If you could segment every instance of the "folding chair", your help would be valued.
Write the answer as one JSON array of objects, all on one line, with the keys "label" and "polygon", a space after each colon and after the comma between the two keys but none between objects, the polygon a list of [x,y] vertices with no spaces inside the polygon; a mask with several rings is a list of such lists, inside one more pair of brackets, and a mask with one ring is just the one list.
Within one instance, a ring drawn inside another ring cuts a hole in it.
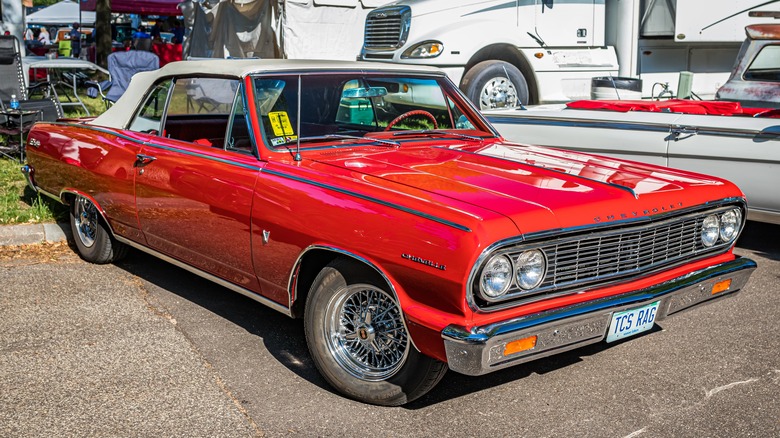
[{"label": "folding chair", "polygon": [[130,50],[131,51],[114,52],[108,56],[108,68],[111,80],[109,81],[98,82],[90,81],[86,83],[89,87],[87,94],[91,97],[102,96],[107,108],[121,97],[127,88],[133,75],[139,72],[155,70],[159,69],[159,59],[157,55],[151,52],[144,51]]}]

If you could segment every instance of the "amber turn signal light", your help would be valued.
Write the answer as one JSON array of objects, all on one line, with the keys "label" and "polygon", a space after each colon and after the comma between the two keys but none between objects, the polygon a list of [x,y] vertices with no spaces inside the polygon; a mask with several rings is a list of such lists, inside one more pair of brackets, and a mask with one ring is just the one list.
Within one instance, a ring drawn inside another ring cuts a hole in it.
[{"label": "amber turn signal light", "polygon": [[544,55],[544,53],[542,52],[536,52],[535,54],[534,52],[534,57],[538,58],[536,59],[541,59]]},{"label": "amber turn signal light", "polygon": [[729,290],[732,281],[731,279],[727,279],[716,283],[713,285],[711,293],[714,295],[715,294]]},{"label": "amber turn signal light", "polygon": [[506,344],[504,351],[504,356],[508,356],[516,353],[529,350],[534,348],[536,344],[537,340],[537,335],[532,336],[510,342]]}]

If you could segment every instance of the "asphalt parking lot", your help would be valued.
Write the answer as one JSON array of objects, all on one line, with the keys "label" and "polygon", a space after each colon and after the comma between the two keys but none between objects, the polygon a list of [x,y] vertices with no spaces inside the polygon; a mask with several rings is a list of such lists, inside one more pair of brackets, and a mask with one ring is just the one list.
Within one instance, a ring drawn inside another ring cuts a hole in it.
[{"label": "asphalt parking lot", "polygon": [[780,227],[750,222],[736,250],[760,264],[745,290],[736,296],[664,321],[648,334],[609,346],[601,344],[476,378],[450,373],[425,397],[405,407],[385,408],[365,405],[342,398],[330,389],[313,367],[304,342],[302,324],[239,295],[137,251],[117,265],[95,266],[82,261],[63,245],[0,249],[0,436],[237,436],[578,436],[623,437],[780,436],[780,304]]}]

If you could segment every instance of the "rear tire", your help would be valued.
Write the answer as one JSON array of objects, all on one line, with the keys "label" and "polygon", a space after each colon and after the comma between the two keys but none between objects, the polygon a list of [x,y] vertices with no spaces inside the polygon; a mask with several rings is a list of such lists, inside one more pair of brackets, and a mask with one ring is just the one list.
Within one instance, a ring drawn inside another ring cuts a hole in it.
[{"label": "rear tire", "polygon": [[115,240],[97,210],[96,206],[88,199],[82,196],[77,196],[72,203],[70,211],[70,223],[73,236],[79,254],[84,260],[98,264],[104,264],[117,261],[127,254],[127,246]]},{"label": "rear tire", "polygon": [[504,108],[515,108],[529,103],[529,94],[527,82],[521,72],[513,65],[505,61],[489,60],[476,64],[465,74],[461,82],[461,89],[472,102],[481,110]]},{"label": "rear tire", "polygon": [[346,259],[337,259],[322,270],[315,279],[307,299],[304,320],[305,334],[310,353],[318,370],[335,389],[346,396],[365,403],[387,406],[403,405],[425,394],[439,382],[446,372],[446,364],[426,356],[415,350],[403,321],[403,315],[393,295],[387,292],[387,286],[367,267]]}]

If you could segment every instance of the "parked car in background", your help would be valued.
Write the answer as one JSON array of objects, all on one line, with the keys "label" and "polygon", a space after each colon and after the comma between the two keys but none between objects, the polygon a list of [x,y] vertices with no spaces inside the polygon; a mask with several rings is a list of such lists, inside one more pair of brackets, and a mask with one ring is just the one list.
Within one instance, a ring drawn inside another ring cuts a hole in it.
[{"label": "parked car in background", "polygon": [[577,101],[564,105],[532,107],[527,110],[507,111],[484,111],[487,117],[505,138],[514,141],[545,146],[553,146],[684,169],[725,178],[737,184],[748,195],[748,219],[780,224],[780,199],[775,190],[780,184],[780,110],[769,108],[747,108],[736,102],[725,102],[673,99],[664,101],[596,100]]},{"label": "parked car in background", "polygon": [[747,37],[741,48],[729,80],[717,91],[716,98],[722,100],[737,101],[747,106],[768,107],[780,107],[780,24],[749,25],[745,28]]},{"label": "parked car in background", "polygon": [[309,351],[321,375],[344,396],[379,405],[402,405],[428,392],[449,369],[469,375],[479,375],[600,341],[614,342],[650,330],[657,320],[741,290],[757,264],[732,252],[744,224],[746,207],[742,191],[726,180],[678,170],[504,141],[440,70],[368,63],[273,60],[177,61],[155,71],[137,74],[119,101],[98,118],[35,124],[29,135],[29,160],[24,170],[31,188],[69,205],[76,248],[83,259],[97,263],[115,262],[131,247],[155,255],[290,316],[302,318]]}]

